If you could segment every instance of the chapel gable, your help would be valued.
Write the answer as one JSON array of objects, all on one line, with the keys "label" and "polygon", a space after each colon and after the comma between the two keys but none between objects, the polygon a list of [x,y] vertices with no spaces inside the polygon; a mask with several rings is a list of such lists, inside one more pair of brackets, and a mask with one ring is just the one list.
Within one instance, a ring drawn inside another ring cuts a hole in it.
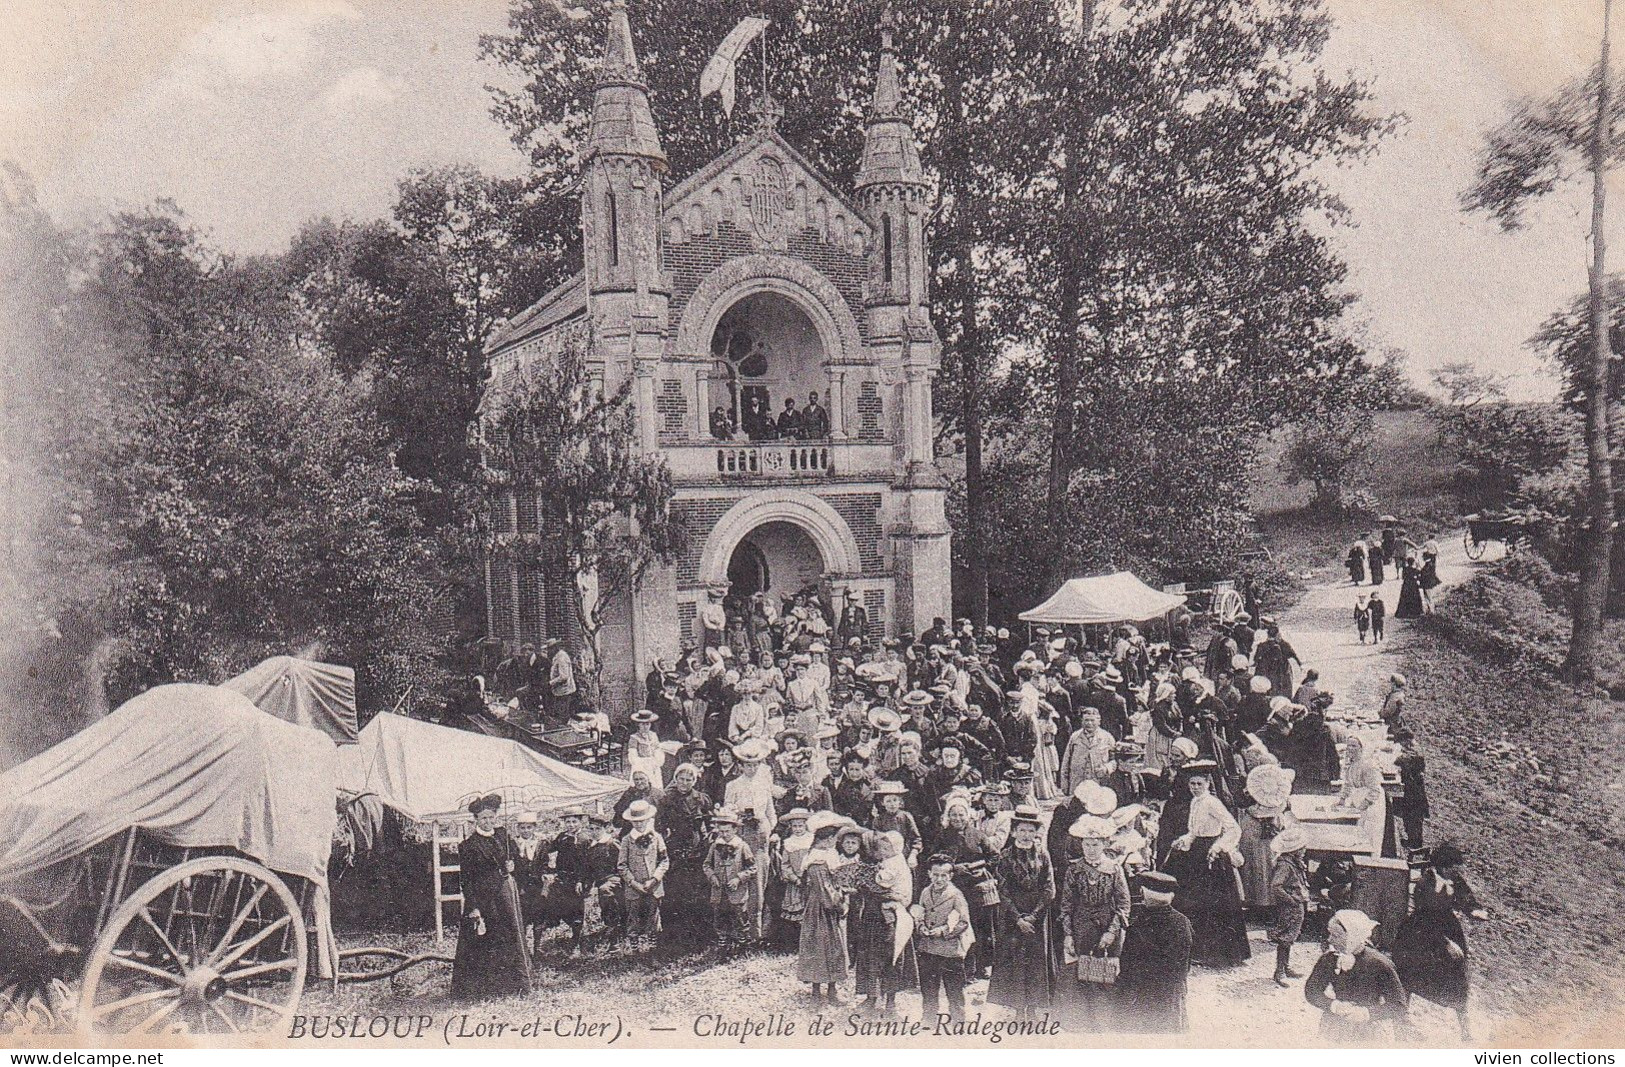
[{"label": "chapel gable", "polygon": [[805,262],[832,281],[861,323],[871,228],[855,205],[774,131],[758,132],[675,187],[667,197],[663,220],[664,267],[671,281],[671,314],[675,323],[700,282],[729,259],[767,252],[787,255]]}]

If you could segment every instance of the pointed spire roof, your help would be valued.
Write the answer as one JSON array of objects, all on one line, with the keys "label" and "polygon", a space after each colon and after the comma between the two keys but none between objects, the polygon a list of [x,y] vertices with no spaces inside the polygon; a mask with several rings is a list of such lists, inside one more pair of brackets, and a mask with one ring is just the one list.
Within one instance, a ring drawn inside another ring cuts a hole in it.
[{"label": "pointed spire roof", "polygon": [[650,159],[660,172],[667,168],[667,159],[662,149],[632,38],[625,0],[610,0],[608,29],[603,59],[593,100],[590,130],[584,163],[600,155],[630,155]]},{"label": "pointed spire roof", "polygon": [[893,34],[896,24],[895,14],[889,3],[880,19],[881,45],[879,66],[869,113],[867,134],[856,182],[857,188],[886,183],[924,184],[923,173],[912,128],[903,111],[899,76]]}]

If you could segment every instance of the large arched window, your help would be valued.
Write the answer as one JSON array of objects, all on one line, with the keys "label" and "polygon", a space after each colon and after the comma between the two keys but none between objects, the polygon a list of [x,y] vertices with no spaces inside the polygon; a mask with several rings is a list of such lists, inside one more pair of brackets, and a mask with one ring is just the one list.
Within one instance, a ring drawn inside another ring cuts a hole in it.
[{"label": "large arched window", "polygon": [[706,415],[713,436],[737,439],[825,439],[830,431],[827,360],[819,332],[811,319],[794,300],[778,293],[757,292],[740,299],[724,313],[711,340],[711,411]]}]

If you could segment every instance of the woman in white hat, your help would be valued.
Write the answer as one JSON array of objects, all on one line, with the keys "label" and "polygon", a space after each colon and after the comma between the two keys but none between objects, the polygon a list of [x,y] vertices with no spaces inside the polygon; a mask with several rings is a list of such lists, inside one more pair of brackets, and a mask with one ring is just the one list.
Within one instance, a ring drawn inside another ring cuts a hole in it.
[{"label": "woman in white hat", "polygon": [[1273,764],[1265,764],[1251,770],[1246,779],[1245,800],[1251,801],[1239,817],[1240,834],[1239,849],[1244,862],[1241,871],[1244,904],[1258,909],[1273,905],[1271,886],[1272,857],[1271,841],[1291,819],[1289,808],[1295,772]]},{"label": "woman in white hat", "polygon": [[[1069,829],[1075,856],[1066,866],[1060,898],[1060,911],[1063,939],[1063,963],[1083,957],[1118,958],[1129,921],[1130,905],[1129,888],[1122,867],[1107,856],[1107,845],[1116,828],[1108,818],[1089,813],[1075,820]],[[1063,998],[1063,1014],[1072,1016],[1071,1025],[1080,1029],[1101,1030],[1109,1023],[1110,986],[1097,981],[1084,981],[1077,975],[1059,982],[1059,987],[1071,995]]]},{"label": "woman in white hat", "polygon": [[633,713],[630,718],[634,726],[634,732],[628,740],[626,754],[629,772],[641,771],[647,776],[650,788],[654,793],[664,789],[664,766],[667,755],[654,728],[660,717],[646,708]]},{"label": "woman in white hat", "polygon": [[1347,909],[1336,912],[1328,923],[1329,950],[1320,957],[1304,985],[1305,1000],[1322,1011],[1321,1034],[1337,1042],[1370,1042],[1383,1037],[1383,1024],[1392,1023],[1395,1038],[1409,1030],[1408,997],[1391,960],[1369,944],[1377,923],[1360,910]]}]

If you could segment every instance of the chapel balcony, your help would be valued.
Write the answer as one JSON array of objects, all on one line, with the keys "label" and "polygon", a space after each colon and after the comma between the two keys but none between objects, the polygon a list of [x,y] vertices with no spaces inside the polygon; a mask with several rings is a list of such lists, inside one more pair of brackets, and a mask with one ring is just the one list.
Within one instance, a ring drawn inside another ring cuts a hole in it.
[{"label": "chapel balcony", "polygon": [[887,441],[816,440],[752,442],[701,440],[662,443],[661,451],[677,484],[740,484],[797,483],[863,480],[891,480],[897,467],[895,448]]}]

